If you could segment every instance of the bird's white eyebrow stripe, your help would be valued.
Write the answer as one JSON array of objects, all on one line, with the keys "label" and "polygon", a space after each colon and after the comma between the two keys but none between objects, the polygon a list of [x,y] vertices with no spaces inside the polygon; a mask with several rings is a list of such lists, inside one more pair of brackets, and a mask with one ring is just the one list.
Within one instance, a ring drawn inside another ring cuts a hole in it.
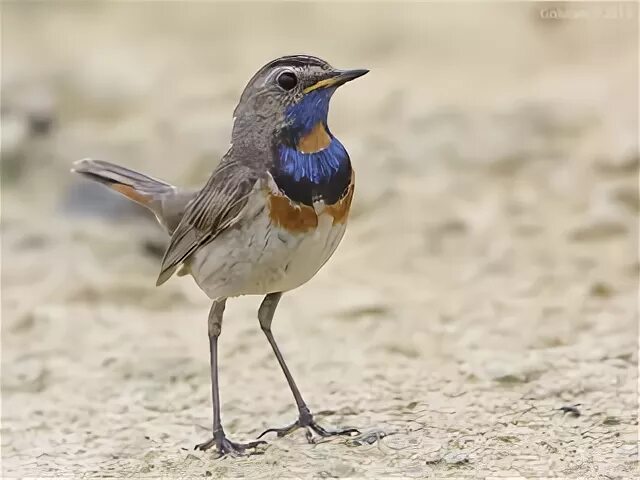
[{"label": "bird's white eyebrow stripe", "polygon": [[267,76],[265,79],[265,84],[273,79],[274,79],[280,74],[285,71],[289,71],[297,75],[294,69],[287,67],[283,66],[283,67],[274,68]]}]

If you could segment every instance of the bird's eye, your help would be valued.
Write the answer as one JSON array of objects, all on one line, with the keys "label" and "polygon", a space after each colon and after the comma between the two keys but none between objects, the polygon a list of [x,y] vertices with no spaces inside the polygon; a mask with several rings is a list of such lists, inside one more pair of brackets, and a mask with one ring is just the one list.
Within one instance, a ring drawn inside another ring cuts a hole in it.
[{"label": "bird's eye", "polygon": [[294,88],[297,84],[297,78],[295,74],[291,72],[285,71],[278,76],[277,81],[278,85],[285,90],[290,90]]}]

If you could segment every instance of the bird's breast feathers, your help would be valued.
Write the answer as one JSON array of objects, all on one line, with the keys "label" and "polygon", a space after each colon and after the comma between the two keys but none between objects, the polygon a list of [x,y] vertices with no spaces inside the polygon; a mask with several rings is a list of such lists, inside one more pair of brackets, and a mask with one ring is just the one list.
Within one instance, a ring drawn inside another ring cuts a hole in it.
[{"label": "bird's breast feathers", "polygon": [[320,200],[310,206],[291,200],[277,186],[273,178],[268,175],[266,180],[258,183],[245,210],[247,221],[239,223],[237,227],[226,232],[196,253],[190,265],[190,272],[203,290],[212,298],[227,297],[248,294],[262,294],[292,290],[310,280],[331,256],[343,237],[354,191],[354,176],[352,172],[351,181],[343,196],[337,201],[329,205]]},{"label": "bird's breast feathers", "polygon": [[271,177],[265,190],[269,215],[272,224],[293,234],[308,232],[317,228],[319,217],[325,215],[331,218],[332,225],[345,224],[347,220],[353,198],[355,183],[355,175],[352,169],[350,183],[341,197],[335,203],[326,205],[323,199],[316,200],[312,206],[297,202],[278,189]]}]

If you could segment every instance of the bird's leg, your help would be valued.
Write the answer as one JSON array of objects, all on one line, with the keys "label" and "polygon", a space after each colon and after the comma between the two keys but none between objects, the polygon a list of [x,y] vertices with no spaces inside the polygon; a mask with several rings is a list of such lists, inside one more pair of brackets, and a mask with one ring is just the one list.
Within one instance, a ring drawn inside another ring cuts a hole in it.
[{"label": "bird's leg", "polygon": [[247,450],[267,442],[261,441],[256,441],[243,444],[230,441],[226,436],[221,425],[218,380],[217,351],[217,341],[221,331],[222,320],[225,307],[226,299],[214,301],[209,314],[208,323],[208,332],[210,348],[211,379],[213,412],[213,437],[209,440],[195,446],[195,449],[205,451],[215,446],[220,455],[230,454],[235,455],[243,455]]},{"label": "bird's leg", "polygon": [[274,314],[282,293],[271,293],[265,297],[259,309],[258,315],[261,327],[267,338],[282,369],[288,383],[297,405],[299,413],[299,418],[289,426],[278,428],[270,428],[264,431],[258,438],[260,438],[268,433],[274,432],[280,437],[284,436],[300,428],[305,428],[306,432],[306,437],[309,443],[315,443],[314,436],[327,437],[339,435],[344,435],[359,434],[358,430],[354,428],[350,428],[341,430],[328,430],[322,427],[315,422],[313,416],[303,399],[288,368],[271,332],[271,325]]}]

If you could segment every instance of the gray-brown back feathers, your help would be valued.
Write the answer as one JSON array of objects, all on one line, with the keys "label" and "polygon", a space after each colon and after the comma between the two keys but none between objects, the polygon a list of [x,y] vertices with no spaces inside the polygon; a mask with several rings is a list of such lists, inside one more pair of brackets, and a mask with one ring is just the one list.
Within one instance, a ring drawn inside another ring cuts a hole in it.
[{"label": "gray-brown back feathers", "polygon": [[172,236],[171,241],[163,259],[157,285],[164,283],[174,273],[176,269],[201,247],[209,243],[225,230],[231,227],[239,220],[241,211],[247,203],[248,197],[259,177],[255,170],[234,159],[232,155],[228,155],[215,170],[207,183],[188,206]]}]

